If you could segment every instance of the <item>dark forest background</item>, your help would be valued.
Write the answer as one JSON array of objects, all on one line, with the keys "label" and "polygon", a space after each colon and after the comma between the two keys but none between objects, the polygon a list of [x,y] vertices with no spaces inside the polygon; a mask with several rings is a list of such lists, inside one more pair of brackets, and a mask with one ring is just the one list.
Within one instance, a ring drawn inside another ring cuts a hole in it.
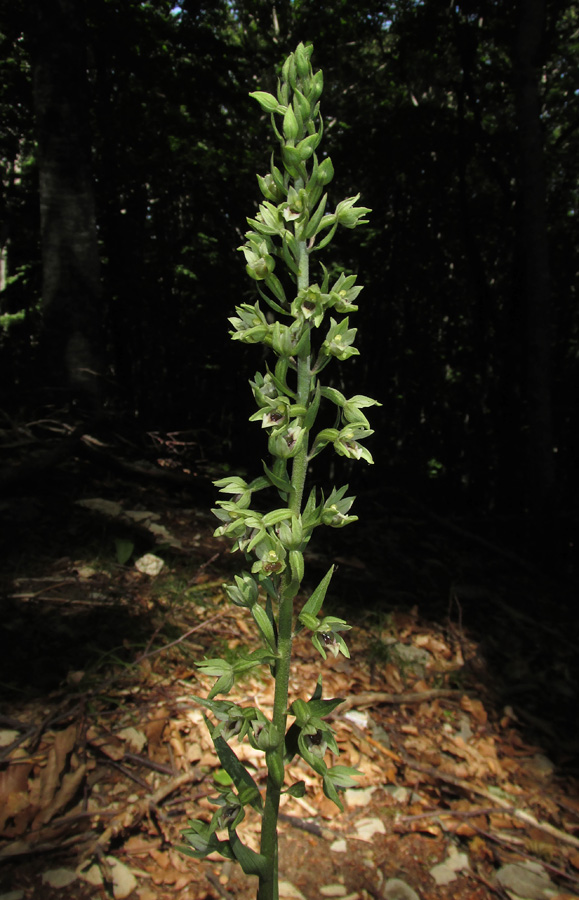
[{"label": "dark forest background", "polygon": [[237,303],[255,300],[238,247],[260,197],[255,173],[266,174],[273,145],[269,122],[247,93],[275,89],[275,71],[300,40],[314,43],[313,66],[324,70],[325,149],[335,165],[330,204],[360,191],[362,204],[372,207],[371,225],[336,237],[325,263],[357,273],[365,287],[355,319],[361,356],[335,368],[336,386],[375,397],[384,405],[372,414],[374,468],[355,473],[363,488],[396,487],[443,513],[503,523],[494,539],[524,539],[527,551],[543,550],[559,568],[572,568],[578,482],[579,313],[577,308],[579,175],[579,4],[562,0],[520,0],[516,2],[423,0],[199,2],[192,0],[0,0],[0,48],[0,405],[4,429],[48,415],[112,432],[182,431],[211,436],[224,461],[259,459],[265,449],[259,430],[246,422],[253,409],[247,381],[263,363],[254,349],[230,343],[226,321]]}]

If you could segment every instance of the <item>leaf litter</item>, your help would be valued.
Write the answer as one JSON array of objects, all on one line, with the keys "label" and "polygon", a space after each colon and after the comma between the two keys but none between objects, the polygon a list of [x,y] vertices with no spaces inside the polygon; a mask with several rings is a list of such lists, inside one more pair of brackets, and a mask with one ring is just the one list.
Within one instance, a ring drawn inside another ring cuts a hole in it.
[{"label": "leaf litter", "polygon": [[[213,538],[210,518],[170,503],[158,492],[158,508],[128,509],[115,501],[85,503],[90,512],[154,526],[154,555],[164,566],[104,565],[101,559],[61,557],[27,580],[20,572],[9,585],[13,611],[32,606],[42,614],[57,607],[59,616],[71,621],[80,609],[105,607],[109,616],[124,610],[126,635],[119,649],[104,654],[96,667],[82,667],[75,657],[56,688],[20,699],[14,691],[0,718],[0,895],[22,898],[109,897],[148,900],[254,897],[255,885],[227,861],[216,858],[193,864],[175,849],[188,818],[210,816],[221,768],[193,695],[207,693],[212,683],[193,666],[197,658],[255,648],[255,637],[243,611],[230,605],[221,587],[236,565],[223,543]],[[531,738],[516,704],[505,704],[489,673],[470,663],[481,659],[481,645],[456,617],[423,618],[417,605],[389,608],[387,616],[365,609],[351,640],[351,659],[328,659],[323,665],[324,695],[345,698],[332,716],[343,763],[361,770],[358,785],[345,793],[346,813],[338,816],[316,777],[297,761],[288,766],[288,778],[306,782],[305,797],[284,797],[280,826],[282,897],[417,897],[437,899],[527,896],[530,883],[547,898],[579,896],[579,796],[576,773],[559,774],[544,726]],[[296,637],[291,696],[308,698],[320,671],[319,656],[303,634]],[[273,684],[253,674],[236,684],[230,698],[270,711]],[[340,555],[347,580],[359,584],[369,569],[361,550]],[[267,773],[262,754],[243,743],[234,747],[259,784]],[[258,818],[251,810],[242,826],[245,842],[258,849]]]}]

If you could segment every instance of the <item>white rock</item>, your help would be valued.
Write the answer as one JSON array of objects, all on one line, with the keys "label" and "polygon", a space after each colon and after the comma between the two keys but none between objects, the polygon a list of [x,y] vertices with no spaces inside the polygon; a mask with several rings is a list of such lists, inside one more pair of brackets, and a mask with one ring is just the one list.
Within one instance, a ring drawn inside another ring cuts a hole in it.
[{"label": "white rock", "polygon": [[135,568],[142,573],[153,577],[158,575],[164,567],[164,560],[150,553],[141,557],[135,561]]},{"label": "white rock", "polygon": [[402,879],[392,878],[386,881],[383,890],[383,897],[387,900],[420,900],[419,895],[407,884]]},{"label": "white rock", "polygon": [[449,856],[446,860],[430,869],[430,873],[438,885],[447,885],[456,879],[461,871],[469,868],[469,861],[466,853],[459,853],[453,845],[449,850]]},{"label": "white rock", "polygon": [[349,788],[344,791],[344,799],[349,807],[356,807],[367,806],[373,793],[376,789],[376,786],[372,786],[365,788]]},{"label": "white rock", "polygon": [[377,833],[385,834],[386,832],[383,822],[376,817],[370,817],[359,820],[356,824],[356,831],[359,839],[367,841],[371,841],[372,837]]},{"label": "white rock", "polygon": [[503,888],[526,900],[546,900],[555,887],[541,865],[530,861],[508,864],[502,867],[496,874],[496,878]]}]

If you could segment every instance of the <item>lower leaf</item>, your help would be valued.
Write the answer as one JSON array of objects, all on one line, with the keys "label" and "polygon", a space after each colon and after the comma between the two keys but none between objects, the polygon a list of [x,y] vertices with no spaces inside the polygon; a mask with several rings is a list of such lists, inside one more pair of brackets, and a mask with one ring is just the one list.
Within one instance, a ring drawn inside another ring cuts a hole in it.
[{"label": "lower leaf", "polygon": [[230,831],[230,838],[229,842],[230,848],[245,874],[250,875],[255,875],[260,877],[265,873],[267,865],[267,861],[266,857],[254,851],[249,847],[243,843],[234,830]]}]

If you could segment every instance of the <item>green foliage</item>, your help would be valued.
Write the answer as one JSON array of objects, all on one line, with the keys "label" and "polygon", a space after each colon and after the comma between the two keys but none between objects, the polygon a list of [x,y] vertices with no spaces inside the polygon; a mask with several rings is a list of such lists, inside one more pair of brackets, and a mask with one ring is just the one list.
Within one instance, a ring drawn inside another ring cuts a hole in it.
[{"label": "green foliage", "polygon": [[[295,632],[305,629],[323,660],[330,653],[350,655],[343,634],[351,627],[341,618],[320,615],[333,573],[333,565],[295,616],[295,603],[304,579],[306,549],[315,529],[322,525],[341,528],[357,519],[348,514],[355,498],[346,496],[347,486],[332,489],[327,499],[313,488],[306,497],[305,488],[310,461],[331,445],[337,454],[372,463],[371,454],[362,442],[373,433],[363,409],[380,404],[361,394],[349,398],[333,387],[320,385],[319,375],[332,360],[345,361],[359,352],[353,345],[357,331],[348,324],[361,288],[353,275],[340,274],[331,284],[328,270],[320,263],[320,282],[311,281],[311,267],[318,251],[327,246],[340,226],[351,229],[367,222],[368,208],[356,205],[360,195],[340,201],[330,213],[325,188],[335,174],[329,157],[318,158],[323,131],[319,100],[324,85],[321,71],[314,73],[310,62],[313,46],[301,44],[285,61],[276,94],[255,90],[251,95],[269,116],[280,147],[281,168],[272,153],[270,171],[257,179],[264,198],[239,249],[244,254],[247,274],[255,282],[259,300],[238,306],[230,319],[232,339],[271,350],[277,362],[249,382],[258,411],[249,417],[268,433],[269,465],[263,462],[263,474],[250,481],[233,474],[214,482],[223,496],[214,512],[221,523],[214,534],[230,538],[245,557],[249,568],[224,588],[233,604],[251,611],[263,648],[235,660],[207,659],[197,663],[204,674],[217,679],[206,700],[197,698],[215,718],[205,717],[221,763],[233,784],[218,785],[217,810],[210,823],[192,822],[183,836],[196,858],[215,851],[240,862],[245,873],[258,875],[260,900],[277,897],[277,815],[285,777],[285,764],[297,754],[322,778],[325,793],[342,810],[339,791],[352,784],[355,771],[342,766],[327,766],[326,755],[339,753],[333,730],[324,720],[342,701],[323,699],[321,675],[310,701],[294,700],[288,711],[295,718],[286,735],[292,643]],[[256,709],[214,698],[230,692],[237,678],[251,668],[267,666],[276,682],[272,719]],[[269,775],[264,802],[252,778],[227,742],[233,736],[263,751]],[[263,814],[260,854],[245,847],[236,832],[248,803]],[[336,427],[315,429],[322,402],[332,408]],[[254,501],[262,491],[279,495],[267,513]],[[300,781],[285,790],[300,797],[304,788]],[[229,840],[221,841],[215,832],[227,828]]]}]

